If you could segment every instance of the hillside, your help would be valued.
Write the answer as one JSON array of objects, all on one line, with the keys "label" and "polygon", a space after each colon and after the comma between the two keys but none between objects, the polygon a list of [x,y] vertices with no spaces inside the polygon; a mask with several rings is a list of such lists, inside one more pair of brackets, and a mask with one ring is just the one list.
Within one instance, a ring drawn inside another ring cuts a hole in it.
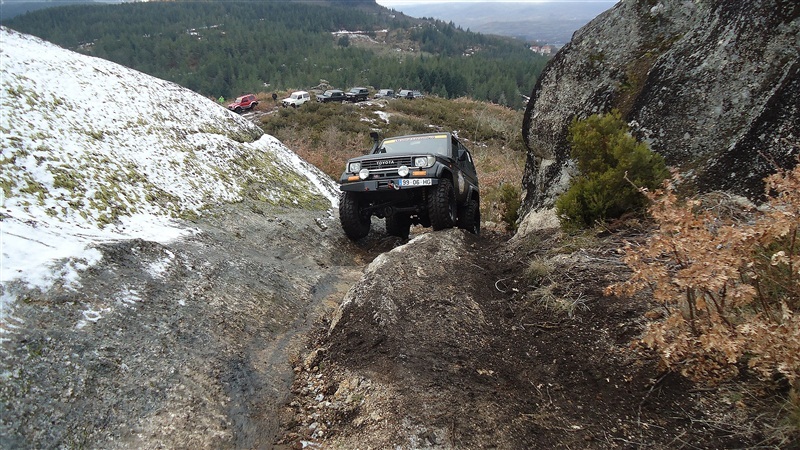
[{"label": "hillside", "polygon": [[[633,342],[643,333],[643,317],[655,310],[650,298],[604,297],[603,288],[628,274],[617,250],[623,241],[644,242],[645,228],[568,235],[548,226],[520,240],[490,226],[480,238],[459,230],[412,230],[411,239],[386,238],[379,222],[371,235],[355,244],[343,236],[331,208],[330,179],[303,163],[281,143],[248,122],[259,115],[238,116],[185,89],[108,62],[73,53],[2,28],[0,111],[9,120],[3,129],[2,302],[0,334],[0,448],[394,448],[675,448],[791,447],[796,437],[778,400],[786,390],[746,378],[712,388],[694,384],[660,366],[656,356]],[[415,113],[441,112],[442,99],[382,105],[340,105],[339,112],[404,128]],[[487,133],[506,119],[492,117],[497,111],[455,104],[481,125],[464,127]],[[86,103],[84,94],[110,88],[129,108]],[[319,110],[260,113],[290,120],[302,112],[325,118]],[[179,108],[160,107],[165,98],[182,100]],[[474,136],[472,146],[498,138]],[[302,136],[315,134],[306,122]]]},{"label": "hillside", "polygon": [[[314,167],[299,160],[292,152],[248,121],[205,98],[168,82],[160,81],[100,59],[83,57],[2,27],[3,52],[1,104],[5,121],[2,138],[5,246],[27,254],[27,258],[9,260],[11,252],[3,254],[6,283],[18,277],[7,274],[26,273],[45,263],[39,256],[67,257],[72,255],[48,252],[53,240],[87,242],[124,238],[171,238],[188,232],[170,225],[170,218],[191,218],[216,205],[241,201],[246,196],[255,196],[273,205],[291,206],[299,203],[320,208],[329,207],[336,197],[331,181]],[[88,90],[100,93],[87,104],[82,95]],[[239,160],[250,161],[246,167],[235,162]],[[64,77],[61,72],[69,70],[74,76]],[[11,285],[6,285],[5,295],[11,294]],[[272,189],[258,189],[269,184]]]},{"label": "hillside", "polygon": [[520,108],[524,105],[522,94],[530,91],[534,82],[529,76],[540,73],[548,58],[529,51],[523,41],[473,33],[441,21],[424,21],[394,13],[371,2],[212,2],[145,2],[51,8],[2,21],[17,31],[35,35],[72,50],[110,60],[163,79],[172,81],[211,98],[236,96],[250,92],[308,89],[325,81],[341,89],[357,86],[370,86],[374,88],[416,89],[445,98],[471,97]]},{"label": "hillside", "polygon": [[[228,412],[248,406],[246,392],[264,392],[261,404],[279,405],[288,375],[287,351],[292,337],[315,313],[316,303],[338,289],[336,280],[358,275],[358,268],[340,258],[339,247],[324,234],[335,197],[330,179],[247,120],[186,89],[103,60],[75,54],[35,38],[1,28],[0,93],[2,164],[0,351],[2,413],[0,417],[0,448],[65,447],[141,448],[226,442],[230,447],[248,447],[249,438],[272,425]],[[254,344],[275,368],[251,367],[241,357]],[[231,430],[248,428],[245,434]]]},{"label": "hillside", "polygon": [[371,146],[370,132],[376,132],[385,137],[436,131],[447,131],[456,133],[472,152],[475,164],[481,176],[480,187],[482,217],[488,227],[502,229],[513,229],[520,192],[519,184],[524,166],[524,147],[518,130],[522,119],[521,111],[464,98],[452,100],[433,97],[411,101],[403,99],[373,99],[355,104],[347,103],[308,103],[299,108],[283,108],[264,94],[263,100],[252,113],[245,114],[259,124],[269,134],[275,137],[337,181],[348,159],[365,153]]}]

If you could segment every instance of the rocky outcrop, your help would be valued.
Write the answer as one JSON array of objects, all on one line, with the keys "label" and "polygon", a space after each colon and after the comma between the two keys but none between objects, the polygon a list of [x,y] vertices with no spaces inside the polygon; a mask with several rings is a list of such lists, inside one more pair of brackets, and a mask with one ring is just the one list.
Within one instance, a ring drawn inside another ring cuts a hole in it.
[{"label": "rocky outcrop", "polygon": [[729,1],[649,0],[623,0],[575,33],[572,41],[553,58],[535,86],[523,121],[523,134],[529,149],[523,182],[524,188],[523,215],[535,210],[552,207],[555,198],[567,188],[574,169],[569,159],[567,129],[572,120],[618,108],[629,122],[633,133],[682,173],[684,181],[698,192],[722,189],[755,199],[763,193],[762,179],[777,167],[792,167],[800,153],[800,81],[798,55],[800,47],[800,3],[782,0]]},{"label": "rocky outcrop", "polygon": [[104,60],[73,53],[35,38],[0,27],[0,316],[0,448],[268,448],[278,424],[268,416],[282,402],[290,386],[289,351],[300,333],[348,290],[345,281],[361,275],[351,242],[331,222],[336,184],[250,121],[191,91]]}]

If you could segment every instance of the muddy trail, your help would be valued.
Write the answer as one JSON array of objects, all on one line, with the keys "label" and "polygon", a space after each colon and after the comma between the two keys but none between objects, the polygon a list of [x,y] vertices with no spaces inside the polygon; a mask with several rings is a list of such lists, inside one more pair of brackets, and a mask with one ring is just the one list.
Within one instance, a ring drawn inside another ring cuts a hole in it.
[{"label": "muddy trail", "polygon": [[[390,448],[501,449],[534,448],[748,448],[759,445],[766,431],[754,425],[730,399],[740,397],[734,386],[705,389],[661,368],[656,358],[635,343],[643,328],[643,317],[655,307],[645,299],[622,299],[602,296],[605,287],[629,274],[616,253],[623,240],[643,239],[639,233],[598,236],[593,242],[581,242],[550,228],[512,243],[507,234],[488,232],[478,238],[459,229],[426,233],[375,258],[332,316],[324,317],[311,334],[307,350],[295,359],[293,395],[283,412],[284,433],[278,448],[325,448],[372,449]],[[532,261],[549,269],[532,270]]]},{"label": "muddy trail", "polygon": [[[409,241],[386,237],[379,222],[368,237],[354,244],[341,233],[334,211],[267,209],[257,202],[248,201],[211,211],[189,225],[197,229],[193,236],[164,245],[140,240],[103,244],[103,261],[81,273],[80,287],[58,285],[46,292],[32,290],[8,313],[15,326],[2,336],[0,448],[339,448],[352,449],[407,448],[742,448],[757,443],[763,432],[739,415],[732,391],[699,389],[677,376],[663,372],[654,357],[631,343],[643,331],[642,316],[653,308],[645,299],[626,300],[602,296],[603,289],[627,273],[616,252],[623,236],[602,236],[588,246],[551,228],[512,242],[506,233],[486,231],[479,237],[457,229],[434,232],[415,228]],[[532,260],[548,269],[531,271]]]}]

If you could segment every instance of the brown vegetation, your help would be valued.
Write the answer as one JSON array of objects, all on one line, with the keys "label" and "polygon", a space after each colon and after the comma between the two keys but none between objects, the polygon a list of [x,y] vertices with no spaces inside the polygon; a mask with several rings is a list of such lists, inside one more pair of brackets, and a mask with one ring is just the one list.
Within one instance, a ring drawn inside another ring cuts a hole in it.
[{"label": "brown vegetation", "polygon": [[766,179],[767,200],[763,207],[744,209],[725,194],[710,195],[701,200],[680,201],[671,186],[654,193],[646,193],[653,203],[650,209],[658,228],[643,245],[628,244],[624,249],[625,261],[633,272],[627,281],[609,286],[608,294],[631,295],[648,289],[662,309],[651,313],[651,322],[641,341],[657,351],[666,367],[698,382],[712,384],[731,379],[745,370],[790,389],[784,417],[785,426],[796,433],[800,428],[800,404],[797,393],[800,388],[800,244],[797,237],[800,224],[800,165],[792,171],[782,171]]},{"label": "brown vegetation", "polygon": [[509,212],[519,195],[519,189],[513,190],[514,195],[509,196],[509,188],[502,190],[503,185],[518,186],[524,167],[525,157],[520,130],[522,112],[491,104],[466,99],[448,100],[432,97],[412,101],[403,99],[372,101],[355,104],[327,104],[310,103],[296,109],[279,108],[261,117],[262,127],[306,160],[338,181],[347,159],[366,153],[371,145],[369,133],[376,130],[383,136],[391,136],[439,131],[454,131],[465,141],[473,154],[480,179],[482,218],[490,223],[505,223],[511,228],[514,222],[508,222]]}]

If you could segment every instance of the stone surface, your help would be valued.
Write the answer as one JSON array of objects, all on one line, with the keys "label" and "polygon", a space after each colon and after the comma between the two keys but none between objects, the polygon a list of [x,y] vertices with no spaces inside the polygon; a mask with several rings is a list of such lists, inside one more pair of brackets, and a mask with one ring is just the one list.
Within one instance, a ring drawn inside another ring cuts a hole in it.
[{"label": "stone surface", "polygon": [[669,165],[678,168],[687,183],[699,192],[723,189],[755,199],[763,193],[762,179],[777,167],[792,167],[800,151],[800,82],[798,56],[800,45],[800,4],[794,1],[762,0],[749,2],[665,0],[623,0],[574,34],[573,40],[553,58],[535,87],[525,114],[522,131],[530,149],[523,181],[524,187],[523,214],[552,206],[557,196],[567,189],[575,170],[568,157],[567,130],[572,120],[618,108],[631,125],[632,133],[665,157]]}]

